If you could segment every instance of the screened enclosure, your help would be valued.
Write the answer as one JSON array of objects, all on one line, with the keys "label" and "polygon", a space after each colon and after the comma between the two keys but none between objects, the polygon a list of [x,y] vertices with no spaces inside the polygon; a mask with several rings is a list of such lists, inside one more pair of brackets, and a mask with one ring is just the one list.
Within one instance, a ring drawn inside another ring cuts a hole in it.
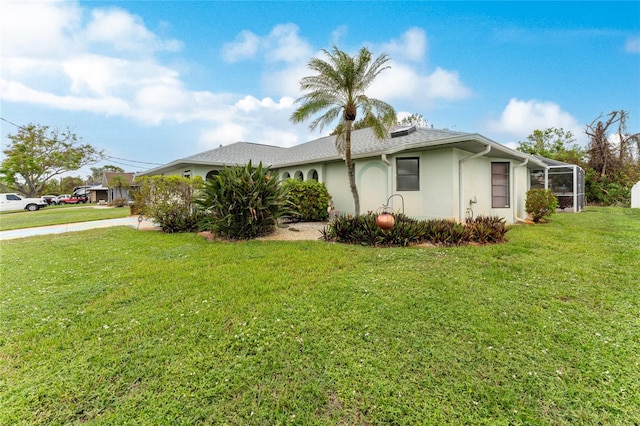
[{"label": "screened enclosure", "polygon": [[537,157],[545,163],[549,167],[545,170],[532,170],[530,173],[530,188],[550,189],[555,194],[558,199],[558,207],[560,211],[579,212],[585,207],[585,173],[583,169],[576,165],[561,162],[541,157]]}]

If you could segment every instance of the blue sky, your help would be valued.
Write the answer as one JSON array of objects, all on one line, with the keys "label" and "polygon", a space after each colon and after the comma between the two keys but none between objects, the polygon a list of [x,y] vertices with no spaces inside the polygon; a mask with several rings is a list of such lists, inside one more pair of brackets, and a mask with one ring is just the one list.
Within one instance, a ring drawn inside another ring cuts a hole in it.
[{"label": "blue sky", "polygon": [[[114,1],[0,1],[1,52],[0,93],[1,118],[22,126],[30,122],[61,128],[71,127],[82,140],[104,150],[111,157],[99,164],[115,164],[129,171],[137,171],[240,140],[288,147],[325,135],[332,129],[311,133],[305,124],[292,124],[288,119],[295,106],[299,79],[308,74],[307,61],[334,44],[352,54],[364,45],[377,55],[385,52],[391,59],[391,69],[384,72],[368,93],[393,105],[400,115],[418,112],[435,127],[477,133],[513,147],[536,129],[559,126],[574,133],[579,143],[586,144],[584,128],[601,114],[623,109],[630,113],[629,132],[640,132],[640,2],[390,2]],[[6,135],[18,131],[11,123],[0,121],[3,149],[8,142]]]}]

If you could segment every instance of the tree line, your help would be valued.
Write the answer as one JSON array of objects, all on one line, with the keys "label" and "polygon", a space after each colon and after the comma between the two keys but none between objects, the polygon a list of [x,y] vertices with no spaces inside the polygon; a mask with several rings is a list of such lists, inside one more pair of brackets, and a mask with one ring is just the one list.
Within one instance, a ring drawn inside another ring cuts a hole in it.
[{"label": "tree line", "polygon": [[585,195],[589,204],[629,206],[631,187],[640,180],[640,133],[630,134],[627,130],[628,111],[620,110],[606,114],[602,114],[585,126],[585,133],[589,139],[588,146],[584,148],[577,144],[573,133],[560,128],[549,128],[542,130],[536,130],[523,141],[519,141],[517,149],[522,152],[580,166],[585,170]]}]

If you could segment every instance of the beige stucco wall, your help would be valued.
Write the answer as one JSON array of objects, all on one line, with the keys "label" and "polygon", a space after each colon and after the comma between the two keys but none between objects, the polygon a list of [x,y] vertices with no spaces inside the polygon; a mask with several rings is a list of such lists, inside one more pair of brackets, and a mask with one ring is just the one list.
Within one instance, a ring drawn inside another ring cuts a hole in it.
[{"label": "beige stucco wall", "polygon": [[[404,211],[406,215],[419,219],[448,219],[457,220],[470,215],[472,210],[474,216],[485,215],[504,217],[508,224],[525,217],[525,195],[529,185],[528,170],[526,166],[517,166],[521,163],[499,158],[479,157],[468,161],[463,164],[462,174],[464,182],[460,185],[460,160],[469,157],[470,153],[457,149],[446,148],[430,151],[408,152],[388,156],[386,164],[381,157],[355,160],[355,169],[356,181],[360,197],[360,213],[371,211],[376,212],[389,200],[389,207],[396,212],[402,212],[402,200],[393,194],[400,194],[404,200]],[[305,179],[309,179],[311,170],[317,171],[319,181],[324,182],[332,198],[335,209],[344,214],[354,214],[354,204],[348,181],[345,165],[343,161],[335,161],[328,163],[314,163],[293,167],[285,167],[276,170],[281,179],[287,171],[292,178],[299,170]],[[491,162],[510,162],[510,208],[491,208]],[[396,191],[396,158],[419,157],[420,191]],[[183,175],[188,171],[194,176],[205,177],[208,172],[215,168],[210,166],[193,165],[189,167],[177,167],[165,173],[165,175]],[[461,198],[460,189],[464,192]]]},{"label": "beige stucco wall", "polygon": [[366,162],[356,163],[356,180],[360,198],[360,209],[361,213],[372,212],[380,212],[387,201],[390,194],[389,187],[389,168],[385,163],[380,160],[373,160]]},{"label": "beige stucco wall", "polygon": [[[349,214],[353,214],[354,210],[354,205],[353,200],[349,186],[346,167],[344,162],[339,161],[326,164],[325,169],[324,182],[327,189],[332,198],[335,209],[342,213]],[[358,169],[356,164],[356,174]]]},{"label": "beige stucco wall", "polygon": [[[515,162],[509,159],[480,157],[464,163],[462,172],[464,177],[463,192],[463,212],[465,217],[472,213],[466,209],[471,209],[474,216],[483,215],[503,217],[509,223],[513,223],[519,218],[526,218],[525,198],[529,185],[529,170],[519,162]],[[491,162],[510,162],[510,208],[492,208],[491,195]],[[466,157],[462,152],[460,158]],[[478,201],[471,204],[471,200]]]}]

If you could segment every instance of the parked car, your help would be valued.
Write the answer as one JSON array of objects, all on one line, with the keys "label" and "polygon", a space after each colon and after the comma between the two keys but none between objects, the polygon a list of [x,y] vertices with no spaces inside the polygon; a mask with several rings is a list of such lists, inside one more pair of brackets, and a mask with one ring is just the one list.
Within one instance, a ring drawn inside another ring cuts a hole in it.
[{"label": "parked car", "polygon": [[67,195],[62,195],[57,198],[57,203],[61,205],[68,204],[74,204],[85,203],[89,200],[86,196],[82,195],[71,195],[65,194]]},{"label": "parked car", "polygon": [[17,211],[21,210],[34,211],[38,210],[47,206],[49,204],[42,198],[26,198],[14,193],[2,193],[0,196],[0,211]]},{"label": "parked car", "polygon": [[40,198],[42,198],[46,201],[48,205],[56,205],[57,203],[57,196],[53,195],[44,195]]}]

